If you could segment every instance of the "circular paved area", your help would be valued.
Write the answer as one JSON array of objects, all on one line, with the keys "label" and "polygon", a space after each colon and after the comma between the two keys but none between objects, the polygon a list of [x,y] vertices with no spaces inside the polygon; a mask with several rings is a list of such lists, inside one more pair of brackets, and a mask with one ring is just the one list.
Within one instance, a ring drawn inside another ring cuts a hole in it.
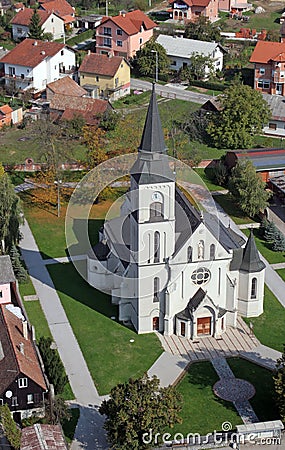
[{"label": "circular paved area", "polygon": [[239,402],[251,399],[255,394],[255,389],[253,385],[247,381],[242,379],[234,378],[226,378],[220,380],[214,385],[213,389],[215,394],[219,397],[225,400],[233,402]]}]

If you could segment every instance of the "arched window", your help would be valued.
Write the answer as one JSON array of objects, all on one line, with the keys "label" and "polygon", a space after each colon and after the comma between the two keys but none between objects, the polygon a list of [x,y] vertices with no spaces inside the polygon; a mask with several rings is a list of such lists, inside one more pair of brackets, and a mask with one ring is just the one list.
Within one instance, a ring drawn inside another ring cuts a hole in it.
[{"label": "arched window", "polygon": [[150,219],[154,218],[155,217],[163,217],[163,204],[160,202],[152,202],[150,206]]},{"label": "arched window", "polygon": [[251,299],[255,299],[257,295],[257,278],[253,278],[252,280],[251,287]]},{"label": "arched window", "polygon": [[200,240],[198,244],[198,259],[204,259],[204,241],[202,240]]},{"label": "arched window", "polygon": [[210,247],[210,260],[214,260],[215,256],[215,244],[211,244]]},{"label": "arched window", "polygon": [[159,284],[160,281],[158,277],[156,277],[154,278],[153,287],[153,300],[154,302],[158,302],[159,300],[159,292],[160,286],[159,287],[160,282]]},{"label": "arched window", "polygon": [[192,256],[193,250],[191,246],[189,246],[187,250],[187,260],[188,262],[192,262]]},{"label": "arched window", "polygon": [[154,262],[159,262],[160,260],[160,233],[156,231],[154,234]]}]

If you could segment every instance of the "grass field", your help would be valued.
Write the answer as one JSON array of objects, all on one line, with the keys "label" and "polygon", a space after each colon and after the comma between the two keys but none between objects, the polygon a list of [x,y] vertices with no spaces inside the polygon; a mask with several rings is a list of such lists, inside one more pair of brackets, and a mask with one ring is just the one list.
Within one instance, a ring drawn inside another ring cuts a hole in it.
[{"label": "grass field", "polygon": [[225,188],[214,183],[214,182],[212,179],[212,173],[213,169],[195,168],[195,171],[199,176],[205,184],[209,191],[217,191],[225,189]]},{"label": "grass field", "polygon": [[214,195],[214,199],[224,210],[232,219],[236,224],[245,224],[254,222],[255,221],[251,218],[247,217],[238,207],[232,198],[232,196],[228,193],[229,194]]},{"label": "grass field", "polygon": [[285,343],[285,329],[284,325],[285,321],[285,310],[267,286],[265,286],[264,305],[264,311],[262,315],[258,317],[254,318],[248,318],[244,319],[247,324],[252,323],[254,333],[261,343],[274,349],[278,351],[283,351],[283,346]]},{"label": "grass field", "polygon": [[[155,334],[138,335],[132,330],[123,326],[116,321],[109,319],[113,316],[117,317],[117,308],[111,304],[109,296],[97,291],[85,282],[76,271],[72,264],[55,264],[47,267],[60,297],[61,301],[79,344],[93,379],[101,394],[107,394],[117,383],[125,381],[130,377],[137,377],[142,375],[154,362],[161,353],[162,349],[159,340]],[[135,339],[132,344],[129,339]]]},{"label": "grass field", "polygon": [[[260,235],[259,229],[254,229],[253,231],[255,239],[256,245],[261,254],[265,257],[270,264],[285,262],[285,252],[276,252],[271,249],[271,244],[264,240]],[[249,230],[243,230],[244,234],[245,233],[248,237],[250,232]]]}]

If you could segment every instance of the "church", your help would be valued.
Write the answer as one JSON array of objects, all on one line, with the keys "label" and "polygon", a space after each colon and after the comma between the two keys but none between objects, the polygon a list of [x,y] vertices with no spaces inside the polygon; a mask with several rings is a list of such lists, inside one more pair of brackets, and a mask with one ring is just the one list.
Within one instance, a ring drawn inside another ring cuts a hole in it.
[{"label": "church", "polygon": [[222,224],[217,217],[206,211],[199,212],[176,182],[174,172],[167,155],[154,87],[153,88],[143,132],[136,160],[130,171],[130,187],[120,211],[120,216],[105,221],[103,228],[99,231],[99,241],[87,257],[87,277],[90,284],[98,289],[107,289],[118,308],[120,321],[134,327],[137,333],[147,333],[157,331],[167,335],[175,334],[190,339],[206,336],[219,337],[227,328],[236,326],[238,314],[247,317],[259,316],[263,311],[265,265],[260,259],[252,232],[247,240]]}]

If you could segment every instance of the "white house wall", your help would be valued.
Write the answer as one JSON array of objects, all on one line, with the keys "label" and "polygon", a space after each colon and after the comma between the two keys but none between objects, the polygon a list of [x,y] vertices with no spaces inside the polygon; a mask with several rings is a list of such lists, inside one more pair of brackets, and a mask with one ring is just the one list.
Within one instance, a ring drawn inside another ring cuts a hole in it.
[{"label": "white house wall", "polygon": [[50,33],[53,35],[53,39],[60,39],[64,34],[64,21],[56,15],[52,14],[53,15],[49,16],[45,23],[44,23],[42,28],[45,33]]}]

